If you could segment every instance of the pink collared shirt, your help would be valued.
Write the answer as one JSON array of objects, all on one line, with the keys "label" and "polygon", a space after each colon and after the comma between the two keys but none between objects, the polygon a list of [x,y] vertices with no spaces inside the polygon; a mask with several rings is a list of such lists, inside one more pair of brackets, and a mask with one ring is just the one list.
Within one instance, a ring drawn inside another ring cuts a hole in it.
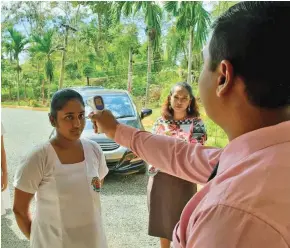
[{"label": "pink collared shirt", "polygon": [[[233,140],[223,150],[204,146],[197,144],[190,144],[170,137],[154,135],[120,124],[117,129],[115,140],[120,144],[127,147],[150,164],[157,165],[165,172],[193,182],[205,185],[187,204],[175,229],[173,236],[174,248],[290,248],[290,120],[275,126],[260,129],[243,135]],[[213,168],[219,160],[219,168],[216,176],[210,183],[206,182]]]}]

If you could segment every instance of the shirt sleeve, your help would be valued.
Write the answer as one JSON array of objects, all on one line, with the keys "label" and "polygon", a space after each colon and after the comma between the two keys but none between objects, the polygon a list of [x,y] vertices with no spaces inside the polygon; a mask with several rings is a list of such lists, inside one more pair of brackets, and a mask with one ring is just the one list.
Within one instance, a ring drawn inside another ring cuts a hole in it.
[{"label": "shirt sleeve", "polygon": [[108,174],[109,170],[107,166],[105,156],[99,144],[98,144],[94,142],[93,141],[95,152],[95,154],[97,154],[99,161],[99,167],[98,171],[100,180],[104,179],[107,174]]},{"label": "shirt sleeve", "polygon": [[223,205],[218,205],[202,213],[198,218],[191,228],[188,240],[185,247],[188,248],[201,248],[199,247],[224,248],[261,248],[259,247],[268,248],[278,247],[281,248],[285,248],[289,247],[281,234],[270,225],[263,220],[245,211]]},{"label": "shirt sleeve", "polygon": [[203,146],[199,144],[190,144],[178,139],[166,136],[156,135],[121,124],[119,124],[115,136],[115,141],[121,145],[129,148],[138,156],[150,164],[158,164],[159,168],[164,172],[191,182],[202,184],[206,183],[208,178],[217,162],[222,149]]},{"label": "shirt sleeve", "polygon": [[31,194],[35,194],[35,193],[38,189],[44,177],[45,171],[45,152],[43,148],[36,148],[36,149],[29,153],[25,156],[20,159],[20,164],[16,171],[16,173],[14,177],[14,184],[13,182],[14,187],[18,189]]}]

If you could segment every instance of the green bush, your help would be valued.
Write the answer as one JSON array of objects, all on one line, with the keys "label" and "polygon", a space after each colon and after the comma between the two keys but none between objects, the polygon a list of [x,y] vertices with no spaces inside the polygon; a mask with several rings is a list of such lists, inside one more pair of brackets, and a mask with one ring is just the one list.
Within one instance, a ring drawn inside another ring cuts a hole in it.
[{"label": "green bush", "polygon": [[41,105],[38,101],[34,99],[30,99],[29,102],[29,106],[34,107],[41,107]]}]

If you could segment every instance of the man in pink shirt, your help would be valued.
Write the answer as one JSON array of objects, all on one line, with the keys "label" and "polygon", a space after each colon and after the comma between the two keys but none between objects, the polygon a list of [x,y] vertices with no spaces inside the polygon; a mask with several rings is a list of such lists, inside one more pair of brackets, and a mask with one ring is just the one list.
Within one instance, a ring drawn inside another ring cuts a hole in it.
[{"label": "man in pink shirt", "polygon": [[[208,116],[226,131],[230,142],[224,149],[213,148],[184,142],[173,138],[153,135],[118,123],[108,110],[91,116],[92,120],[96,125],[95,132],[99,128],[118,143],[131,149],[135,153],[152,165],[162,165],[162,171],[192,182],[205,185],[190,201],[184,209],[173,236],[173,244],[175,248],[283,248],[290,247],[290,81],[289,70],[290,48],[290,36],[287,31],[290,25],[290,2],[241,2],[231,8],[214,23],[212,37],[204,52],[204,67],[199,80],[200,96]],[[214,172],[209,183],[208,179],[214,168]]]}]

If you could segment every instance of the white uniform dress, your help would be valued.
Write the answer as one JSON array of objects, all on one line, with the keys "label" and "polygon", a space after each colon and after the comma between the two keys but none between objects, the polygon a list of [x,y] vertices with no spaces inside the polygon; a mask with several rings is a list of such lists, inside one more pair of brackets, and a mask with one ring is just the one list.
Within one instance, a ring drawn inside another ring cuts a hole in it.
[{"label": "white uniform dress", "polygon": [[[8,185],[7,188],[2,192],[1,193],[1,215],[2,215],[6,214],[6,210],[11,209],[10,194]],[[2,121],[1,123],[1,136],[3,136],[6,132],[3,126]],[[1,172],[2,174],[2,169]]]},{"label": "white uniform dress", "polygon": [[100,193],[100,181],[108,174],[108,169],[106,165],[105,158],[99,145],[89,140],[81,139],[84,150],[85,160],[82,162],[70,165],[61,163],[52,145],[48,142],[40,146],[23,159],[20,167],[15,176],[14,186],[22,191],[34,194],[35,192],[36,206],[35,213],[32,222],[30,241],[30,247],[37,248],[107,248],[107,243],[102,222],[101,214]]}]

